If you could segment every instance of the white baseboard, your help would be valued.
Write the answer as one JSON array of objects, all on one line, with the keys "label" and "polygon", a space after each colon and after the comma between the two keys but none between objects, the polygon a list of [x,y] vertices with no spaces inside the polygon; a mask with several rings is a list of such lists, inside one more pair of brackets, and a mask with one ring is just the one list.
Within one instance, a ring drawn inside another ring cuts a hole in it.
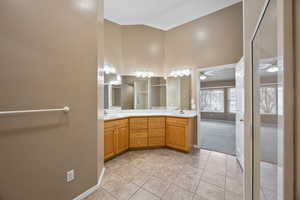
[{"label": "white baseboard", "polygon": [[105,168],[103,167],[100,177],[99,177],[97,185],[94,186],[89,189],[83,193],[73,199],[74,200],[82,200],[87,197],[98,189],[100,188],[103,177],[104,176]]},{"label": "white baseboard", "polygon": [[193,145],[194,148],[200,149],[201,147],[198,145]]}]

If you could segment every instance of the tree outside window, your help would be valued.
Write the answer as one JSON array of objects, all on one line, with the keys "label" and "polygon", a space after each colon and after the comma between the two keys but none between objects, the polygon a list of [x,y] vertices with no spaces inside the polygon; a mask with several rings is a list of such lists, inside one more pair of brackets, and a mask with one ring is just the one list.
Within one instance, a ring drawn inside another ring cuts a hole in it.
[{"label": "tree outside window", "polygon": [[277,111],[277,104],[276,100],[277,98],[276,91],[276,87],[270,86],[264,86],[260,88],[260,113],[263,114],[272,114],[276,115]]},{"label": "tree outside window", "polygon": [[200,108],[201,112],[224,112],[224,90],[222,89],[203,89],[201,90],[200,101],[201,103]]},{"label": "tree outside window", "polygon": [[236,89],[234,88],[228,88],[227,92],[228,91],[227,95],[228,93],[228,111],[231,113],[236,113]]}]

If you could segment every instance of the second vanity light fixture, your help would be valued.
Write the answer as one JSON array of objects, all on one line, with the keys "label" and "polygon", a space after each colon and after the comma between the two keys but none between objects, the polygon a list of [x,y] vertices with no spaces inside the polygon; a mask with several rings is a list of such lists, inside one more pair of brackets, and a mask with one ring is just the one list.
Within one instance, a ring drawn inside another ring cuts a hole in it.
[{"label": "second vanity light fixture", "polygon": [[115,80],[110,81],[110,84],[113,85],[121,85],[122,83],[122,79],[120,75],[117,75]]},{"label": "second vanity light fixture", "polygon": [[181,69],[179,70],[175,70],[171,71],[170,76],[173,77],[180,77],[187,76],[191,75],[191,70],[189,69]]},{"label": "second vanity light fixture", "polygon": [[103,70],[105,74],[115,74],[116,73],[116,69],[115,68],[110,66],[107,64],[105,64]]},{"label": "second vanity light fixture", "polygon": [[153,72],[141,71],[137,71],[136,73],[136,77],[141,78],[150,78],[154,76],[154,73]]}]

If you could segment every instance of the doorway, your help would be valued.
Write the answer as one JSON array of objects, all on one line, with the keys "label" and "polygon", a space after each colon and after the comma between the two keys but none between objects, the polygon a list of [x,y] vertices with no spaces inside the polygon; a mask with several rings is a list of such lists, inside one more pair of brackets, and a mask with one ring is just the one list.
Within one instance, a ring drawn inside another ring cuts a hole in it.
[{"label": "doorway", "polygon": [[236,132],[237,99],[236,84],[236,64],[231,64],[229,65],[211,67],[198,70],[198,110],[198,147],[205,149],[215,151],[234,156],[237,156],[237,148],[240,149],[240,141],[237,141]]}]

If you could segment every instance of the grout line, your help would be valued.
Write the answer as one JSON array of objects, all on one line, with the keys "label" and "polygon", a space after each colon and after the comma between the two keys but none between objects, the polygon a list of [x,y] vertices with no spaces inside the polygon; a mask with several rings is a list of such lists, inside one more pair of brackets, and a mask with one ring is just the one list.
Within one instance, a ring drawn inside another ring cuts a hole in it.
[{"label": "grout line", "polygon": [[211,151],[208,156],[206,161],[205,166],[202,170],[202,171],[198,184],[196,188],[194,197],[192,198],[194,198],[196,194],[199,194],[197,192],[201,182],[204,174],[207,167],[207,164],[210,158],[211,154]]},{"label": "grout line", "polygon": [[160,199],[163,197],[160,197],[156,194],[150,191],[145,188],[141,188],[144,190],[150,193],[156,197]]},{"label": "grout line", "polygon": [[129,200],[139,191],[143,188],[139,187],[137,190],[138,191],[136,191],[127,199]]}]

